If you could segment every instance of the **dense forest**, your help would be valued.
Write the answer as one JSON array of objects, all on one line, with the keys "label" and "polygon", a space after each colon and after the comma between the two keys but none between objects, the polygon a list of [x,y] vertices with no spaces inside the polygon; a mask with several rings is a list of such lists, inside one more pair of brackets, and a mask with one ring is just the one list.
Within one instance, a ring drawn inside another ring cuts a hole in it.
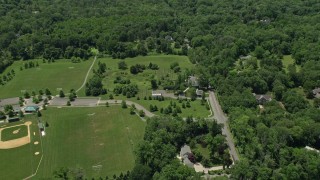
[{"label": "dense forest", "polygon": [[[196,64],[202,87],[211,86],[216,90],[223,109],[229,116],[230,125],[241,159],[231,168],[231,178],[238,179],[320,179],[320,154],[314,151],[308,151],[303,147],[310,146],[320,150],[320,100],[313,97],[312,90],[320,86],[320,4],[318,0],[237,0],[108,0],[0,0],[0,72],[17,60],[27,60],[37,58],[47,59],[76,58],[86,59],[93,54],[89,48],[97,48],[102,56],[111,56],[116,59],[157,53],[187,55],[192,63]],[[171,130],[179,125],[167,123],[165,119],[158,119],[166,125],[159,127],[149,121],[144,144],[137,150],[138,154],[154,144],[162,143],[161,150],[147,154],[151,160],[144,159],[140,156],[132,173],[147,172],[145,179],[152,177],[156,179],[183,179],[187,176],[198,177],[172,160],[179,144],[173,144]],[[265,104],[263,110],[258,109],[256,100],[251,93],[272,95],[273,100]],[[290,55],[295,61],[286,67],[283,63],[283,55]],[[148,132],[151,127],[159,131],[160,135]],[[158,160],[168,162],[167,167]]]}]

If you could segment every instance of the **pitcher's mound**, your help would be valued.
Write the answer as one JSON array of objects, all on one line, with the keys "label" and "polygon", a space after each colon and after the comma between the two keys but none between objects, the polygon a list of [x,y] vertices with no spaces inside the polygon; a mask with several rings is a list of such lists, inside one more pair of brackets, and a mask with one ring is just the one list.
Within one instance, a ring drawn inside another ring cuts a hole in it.
[{"label": "pitcher's mound", "polygon": [[26,126],[27,124],[27,126],[32,124],[32,122],[30,121],[28,121],[24,123]]},{"label": "pitcher's mound", "polygon": [[16,129],[18,130],[15,130],[11,133],[15,134],[18,134],[20,130],[21,129]]},{"label": "pitcher's mound", "polygon": [[39,152],[35,152],[35,155],[39,155],[40,153]]},{"label": "pitcher's mound", "polygon": [[34,142],[35,146],[36,145],[40,143],[37,141]]}]

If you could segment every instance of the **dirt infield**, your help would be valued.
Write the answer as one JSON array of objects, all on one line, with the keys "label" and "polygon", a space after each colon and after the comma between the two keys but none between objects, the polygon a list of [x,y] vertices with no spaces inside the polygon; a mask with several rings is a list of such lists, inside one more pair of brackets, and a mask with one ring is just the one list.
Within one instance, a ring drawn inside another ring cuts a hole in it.
[{"label": "dirt infield", "polygon": [[27,122],[25,122],[24,125],[28,126],[28,135],[24,137],[12,140],[6,141],[1,141],[1,134],[2,130],[6,129],[7,128],[13,128],[11,127],[21,126],[21,124],[19,125],[3,128],[0,128],[0,149],[9,149],[19,147],[24,145],[30,143],[31,139],[30,138],[30,125],[33,124],[29,121]]}]

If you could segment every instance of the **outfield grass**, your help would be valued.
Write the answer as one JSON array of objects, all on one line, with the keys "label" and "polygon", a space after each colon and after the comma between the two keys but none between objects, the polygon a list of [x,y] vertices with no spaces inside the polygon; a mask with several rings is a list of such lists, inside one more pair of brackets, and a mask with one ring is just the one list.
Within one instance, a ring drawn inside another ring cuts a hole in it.
[{"label": "outfield grass", "polygon": [[[46,135],[43,139],[44,157],[36,179],[52,177],[52,172],[62,167],[75,168],[83,168],[86,175],[90,180],[93,177],[99,177],[112,176],[132,169],[134,164],[134,155],[133,151],[139,142],[143,138],[144,132],[145,124],[138,116],[129,114],[129,109],[123,109],[119,106],[112,106],[108,107],[84,108],[50,108],[42,113],[44,121],[48,122],[49,126],[46,130]],[[101,170],[97,171],[93,170],[93,166],[101,165]]]},{"label": "outfield grass", "polygon": [[[40,160],[42,154],[41,147],[41,143],[38,126],[37,125],[37,118],[33,115],[29,115],[24,118],[25,121],[32,121],[32,124],[30,125],[31,135],[31,143],[17,148],[2,150],[4,149],[0,149],[0,179],[23,179],[33,174],[36,170]],[[7,126],[11,126],[19,124],[23,124],[25,122],[16,122],[14,123],[7,124]],[[36,141],[40,142],[38,145],[32,144]],[[40,152],[40,155],[35,155],[34,152]]]},{"label": "outfield grass", "polygon": [[[96,60],[106,64],[108,69],[105,78],[103,79],[103,83],[105,88],[112,92],[115,86],[119,85],[114,83],[114,81],[118,75],[126,79],[130,79],[131,83],[137,84],[141,91],[148,91],[148,93],[151,93],[151,85],[150,80],[156,78],[163,76],[167,76],[168,75],[170,79],[176,79],[178,75],[170,69],[170,65],[174,62],[178,62],[181,69],[183,71],[186,69],[194,69],[195,65],[191,64],[187,56],[167,55],[154,55],[150,56],[140,56],[133,58],[129,58],[122,60],[118,59],[106,58],[100,58]],[[148,66],[150,62],[159,66],[159,70],[151,70],[147,69],[142,73],[134,75],[130,73],[130,66],[137,64],[143,64]],[[126,70],[118,70],[118,61],[125,61],[127,65],[128,69]],[[84,97],[84,88],[78,94]],[[98,69],[98,63],[95,63],[94,69]],[[90,72],[90,77],[92,77],[94,73]]]},{"label": "outfield grass", "polygon": [[68,93],[71,88],[78,89],[82,84],[84,80],[86,74],[92,62],[92,58],[90,60],[79,63],[73,63],[67,60],[58,60],[53,63],[44,63],[39,60],[33,60],[34,62],[38,62],[40,66],[35,68],[25,69],[21,71],[20,69],[26,61],[17,61],[12,65],[6,69],[4,73],[0,75],[1,76],[14,69],[15,75],[12,80],[4,85],[0,85],[0,98],[8,98],[13,97],[22,96],[21,90],[27,90],[31,94],[32,91],[35,91],[38,95],[38,91],[42,89],[49,88],[53,94],[58,94],[57,88],[61,88]]},{"label": "outfield grass", "polygon": [[[20,125],[22,126],[18,126],[10,128],[3,129],[1,132],[1,141],[6,141],[15,139],[27,136],[28,134],[28,127],[25,125]],[[12,132],[15,131],[18,130],[19,132],[15,134]]]}]

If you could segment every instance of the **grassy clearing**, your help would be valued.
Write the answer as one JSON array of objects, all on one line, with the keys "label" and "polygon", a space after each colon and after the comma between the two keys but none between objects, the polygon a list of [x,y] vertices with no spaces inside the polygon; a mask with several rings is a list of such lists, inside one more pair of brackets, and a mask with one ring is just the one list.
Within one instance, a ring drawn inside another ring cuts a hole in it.
[{"label": "grassy clearing", "polygon": [[312,99],[308,99],[305,93],[303,88],[302,87],[300,88],[293,88],[296,92],[297,90],[297,93],[301,95],[304,99],[308,101],[311,106],[313,106],[314,101]]},{"label": "grassy clearing", "polygon": [[[31,143],[17,148],[3,150],[2,148],[0,151],[0,179],[23,179],[29,176],[35,172],[40,161],[42,153],[41,148],[41,144],[39,132],[37,124],[37,118],[32,115],[24,117],[24,121],[32,121],[32,124],[30,126],[31,134]],[[23,124],[23,122],[18,122],[14,123],[7,124],[11,126],[19,124]],[[37,146],[33,143],[38,140],[39,144]],[[40,155],[35,155],[34,152],[40,152]]]},{"label": "grassy clearing", "polygon": [[[291,64],[295,64],[295,62],[291,55],[287,55],[283,56],[283,62],[282,60],[284,68],[287,73],[288,71],[288,66]],[[297,71],[300,71],[301,67],[300,65],[296,65]]]},{"label": "grassy clearing", "polygon": [[[122,60],[118,59],[106,58],[99,58],[98,61],[105,63],[108,69],[107,74],[103,81],[105,88],[112,92],[115,86],[119,85],[114,83],[114,81],[118,75],[125,79],[130,79],[131,83],[137,84],[141,91],[147,91],[151,94],[151,85],[150,80],[155,78],[155,79],[159,78],[163,76],[167,76],[171,79],[175,80],[177,78],[177,74],[173,72],[170,68],[171,63],[178,62],[181,69],[183,71],[186,69],[192,70],[195,67],[189,60],[186,56],[166,55],[156,55],[152,56],[140,56],[133,58],[128,58],[124,60],[126,62],[128,69],[126,70],[118,70],[118,62]],[[142,73],[134,75],[130,73],[130,66],[137,64],[143,64],[148,66],[150,62],[159,66],[159,70],[151,70],[147,69]],[[84,88],[77,94],[84,95]],[[97,69],[99,63],[96,63],[93,69]],[[90,76],[92,77],[93,73],[91,72]]]},{"label": "grassy clearing", "polygon": [[[83,168],[87,177],[105,177],[106,175],[110,176],[131,170],[134,164],[134,155],[133,151],[138,143],[143,138],[145,123],[140,120],[138,116],[129,114],[129,109],[123,109],[119,106],[111,106],[109,107],[85,108],[50,108],[42,113],[44,121],[48,122],[49,126],[46,130],[47,135],[43,138],[44,156],[43,161],[36,178],[47,178],[52,177],[53,171],[61,167],[78,168]],[[94,170],[93,166],[101,165],[101,170]]]},{"label": "grassy clearing", "polygon": [[[15,139],[23,137],[28,135],[28,129],[26,125],[20,125],[22,126],[18,126],[10,128],[3,129],[1,132],[1,141],[6,141]],[[14,131],[18,131],[17,133],[13,133]]]},{"label": "grassy clearing", "polygon": [[92,62],[92,58],[90,60],[79,63],[73,63],[67,60],[58,60],[53,63],[44,63],[39,60],[32,60],[39,63],[39,67],[32,68],[28,69],[20,70],[20,67],[24,67],[24,63],[29,61],[17,61],[11,66],[7,68],[5,72],[0,75],[1,76],[14,69],[15,75],[12,80],[4,85],[0,85],[0,98],[7,98],[11,97],[22,96],[21,90],[26,90],[30,93],[33,91],[37,92],[42,89],[49,88],[53,94],[58,94],[57,88],[61,88],[66,91],[68,91],[73,88],[75,89],[79,88],[82,84],[86,74]]}]

